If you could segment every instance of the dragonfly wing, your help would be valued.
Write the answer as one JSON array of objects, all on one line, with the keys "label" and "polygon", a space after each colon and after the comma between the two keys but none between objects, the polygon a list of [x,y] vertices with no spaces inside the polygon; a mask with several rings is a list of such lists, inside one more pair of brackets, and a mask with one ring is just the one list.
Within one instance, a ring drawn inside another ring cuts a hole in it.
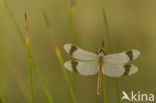
[{"label": "dragonfly wing", "polygon": [[76,61],[70,60],[72,61],[68,61],[64,63],[65,68],[70,71],[73,72],[80,73],[78,74],[85,75],[93,75],[97,73],[99,69],[98,70],[98,65],[96,61],[88,61],[84,62]]},{"label": "dragonfly wing", "polygon": [[123,64],[133,60],[137,58],[140,54],[140,52],[136,50],[132,49],[133,50],[129,50],[124,52],[114,54],[106,55],[104,58],[104,59],[106,62],[115,63]]},{"label": "dragonfly wing", "polygon": [[96,60],[97,59],[97,55],[88,51],[82,49],[72,44],[65,44],[64,47],[65,51],[70,55],[76,59],[81,60]]},{"label": "dragonfly wing", "polygon": [[108,63],[104,63],[104,67],[103,72],[106,76],[115,77],[119,77],[124,76],[131,75],[137,72],[138,70],[139,69],[135,66],[130,64],[118,64]]}]

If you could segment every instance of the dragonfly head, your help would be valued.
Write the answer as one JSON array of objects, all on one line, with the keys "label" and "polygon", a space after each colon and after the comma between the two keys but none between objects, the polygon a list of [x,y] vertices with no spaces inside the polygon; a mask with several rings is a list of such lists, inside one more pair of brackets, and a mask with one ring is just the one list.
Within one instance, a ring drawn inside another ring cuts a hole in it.
[{"label": "dragonfly head", "polygon": [[98,50],[98,54],[102,53],[105,54],[106,52],[104,48],[104,41],[102,41],[102,48]]}]

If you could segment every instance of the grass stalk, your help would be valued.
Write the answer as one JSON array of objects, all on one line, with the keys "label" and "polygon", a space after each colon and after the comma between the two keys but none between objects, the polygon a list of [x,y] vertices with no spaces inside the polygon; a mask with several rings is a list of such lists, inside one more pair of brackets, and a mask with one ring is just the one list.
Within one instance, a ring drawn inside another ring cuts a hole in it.
[{"label": "grass stalk", "polygon": [[[75,14],[76,4],[76,0],[70,0],[70,4],[69,13],[69,40],[68,41],[73,44],[75,43],[75,37],[76,39],[75,34]],[[69,77],[73,86],[74,86],[75,82],[74,77],[73,79],[73,75],[69,75]]]},{"label": "grass stalk", "polygon": [[105,75],[103,75],[103,86],[104,98],[104,103],[107,103],[107,99],[106,86],[106,82]]},{"label": "grass stalk", "polygon": [[29,80],[30,94],[30,103],[34,103],[33,91],[32,78],[32,74],[31,61],[30,51],[29,46],[29,40],[28,33],[28,29],[27,16],[25,12],[25,22],[26,36],[26,46],[28,61],[28,66],[29,76]]},{"label": "grass stalk", "polygon": [[5,51],[4,42],[3,44],[4,40],[4,35],[3,30],[4,32],[4,25],[3,27],[4,22],[3,18],[4,20],[4,13],[3,15],[4,11],[3,13],[4,10],[3,1],[0,1],[0,29],[1,27],[0,34],[0,69],[1,67],[0,72],[0,81],[1,85],[0,86],[2,93],[4,93],[5,95],[6,91],[6,83],[7,85],[6,78],[6,67],[4,59],[3,60],[2,55]]},{"label": "grass stalk", "polygon": [[3,41],[4,38],[2,37],[4,36],[3,31],[4,27],[3,29],[3,22],[4,16],[3,12],[4,6],[3,5],[3,1],[0,1],[0,29],[1,27],[0,35],[1,33],[0,38],[0,69],[1,67],[0,72],[0,85],[1,83],[0,88],[0,103],[5,103],[5,99],[4,96],[6,93],[6,67],[4,59],[3,60],[2,55],[5,51]]},{"label": "grass stalk", "polygon": [[76,0],[71,0],[70,8],[69,21],[69,35],[70,41],[72,44],[75,40],[75,36],[74,33],[75,35],[74,22],[75,10],[76,4]]},{"label": "grass stalk", "polygon": [[17,30],[19,33],[19,35],[24,45],[26,46],[26,44],[25,40],[24,35],[18,23],[17,22],[17,21],[9,5],[8,0],[4,0],[5,5],[7,9],[12,20],[15,25]]},{"label": "grass stalk", "polygon": [[61,66],[62,70],[64,74],[65,81],[70,93],[71,98],[73,103],[77,103],[76,100],[72,87],[71,83],[68,76],[66,71],[64,67],[64,64],[63,59],[61,55],[60,49],[59,49],[54,37],[53,31],[48,19],[45,13],[42,14],[44,14],[44,18],[47,26],[48,27],[49,35],[50,33],[52,43],[55,50],[56,54]]},{"label": "grass stalk", "polygon": [[5,101],[2,91],[0,89],[0,103],[5,103]]},{"label": "grass stalk", "polygon": [[47,97],[48,101],[48,103],[54,103],[52,98],[47,88],[45,81],[42,76],[40,71],[38,65],[32,55],[30,53],[31,57],[31,61],[33,65],[36,70],[38,77],[38,78],[40,81],[43,89]]},{"label": "grass stalk", "polygon": [[[103,75],[103,85],[104,99],[104,103],[107,103],[107,95],[106,86],[106,82],[105,75]],[[109,43],[111,46],[111,43],[109,33],[107,22],[105,12],[103,11],[104,20],[106,27],[107,34],[106,32],[107,36],[107,38],[109,42]],[[111,48],[110,46],[108,47]]]},{"label": "grass stalk", "polygon": [[119,84],[119,80],[120,79],[116,78],[115,79],[116,92],[117,99],[117,103],[120,103],[120,97]]},{"label": "grass stalk", "polygon": [[[46,85],[44,80],[40,72],[38,65],[36,61],[32,55],[30,51],[30,53],[31,61],[34,67],[37,74],[39,80],[45,93],[47,98],[48,98],[48,102],[51,103],[53,103],[52,97],[51,97]],[[10,7],[7,0],[4,0],[5,5],[13,22],[14,23],[20,37],[22,41],[22,42],[26,48],[26,43],[24,35],[19,25],[18,24],[13,12]]]},{"label": "grass stalk", "polygon": [[[77,103],[76,100],[72,87],[72,85],[70,81],[66,71],[64,67],[64,63],[61,55],[62,54],[58,55],[58,58],[60,62],[62,70],[63,70],[64,75],[67,86],[71,95],[71,96],[73,103]],[[58,51],[57,49],[56,52]]]},{"label": "grass stalk", "polygon": [[[106,14],[104,9],[103,8],[103,13],[104,21],[106,29],[106,33],[108,41],[109,49],[110,53],[112,51],[112,47],[110,34],[107,20]],[[120,103],[120,96],[119,87],[119,83],[118,78],[113,79],[115,80],[116,96],[117,96],[117,103]]]},{"label": "grass stalk", "polygon": [[15,77],[18,84],[26,98],[27,101],[27,97],[26,97],[28,94],[28,90],[27,92],[28,87],[27,89],[26,87],[23,80],[22,80],[20,75],[16,69],[15,68],[11,61],[9,59],[7,55],[5,54],[4,53],[2,58],[5,60],[7,67],[14,77]]},{"label": "grass stalk", "polygon": [[103,16],[106,29],[106,36],[108,40],[108,45],[109,51],[112,51],[112,47],[110,35],[108,24],[106,14],[103,8]]}]

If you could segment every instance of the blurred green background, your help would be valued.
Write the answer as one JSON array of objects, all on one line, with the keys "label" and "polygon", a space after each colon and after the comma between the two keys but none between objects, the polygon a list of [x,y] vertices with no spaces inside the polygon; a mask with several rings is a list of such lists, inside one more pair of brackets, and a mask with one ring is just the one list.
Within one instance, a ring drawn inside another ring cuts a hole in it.
[{"label": "blurred green background", "polygon": [[[75,10],[73,17],[72,26],[74,38],[72,43],[84,49],[94,52],[101,47],[101,41],[104,40],[106,50],[110,53],[114,53],[119,52],[133,48],[138,49],[141,53],[140,57],[132,63],[139,67],[139,71],[135,74],[131,76],[119,78],[119,89],[121,97],[124,89],[128,94],[132,90],[136,92],[139,91],[142,93],[156,93],[156,45],[156,12],[155,0],[76,0]],[[71,2],[70,0],[64,1],[66,0],[8,0],[10,6],[22,31],[25,32],[24,12],[27,11],[29,28],[30,49],[37,62],[40,69],[41,73],[44,78],[51,96],[53,97],[54,103],[72,103],[68,89],[66,85],[61,67],[51,41],[43,16],[42,11],[46,12],[52,27],[56,41],[63,57],[64,61],[71,59],[65,52],[63,49],[63,44],[67,43],[71,43],[70,30],[70,22],[71,16],[70,12]],[[2,94],[1,98],[4,97],[6,103],[29,103],[29,88],[28,69],[26,49],[24,47],[20,38],[17,30],[9,14],[4,1],[6,0],[0,0],[0,91]],[[74,93],[78,103],[104,103],[103,90],[102,95],[98,96],[96,93],[97,75],[85,77],[78,74],[72,73],[67,71],[68,74],[72,83]],[[32,66],[33,78],[33,83],[35,103],[48,103],[47,98],[41,87],[34,68]],[[114,78],[106,77],[108,103],[117,103],[115,80]],[[103,17],[103,8],[105,8],[112,46],[110,52],[106,33],[106,28]],[[124,101],[124,103],[128,103],[130,102]]]}]

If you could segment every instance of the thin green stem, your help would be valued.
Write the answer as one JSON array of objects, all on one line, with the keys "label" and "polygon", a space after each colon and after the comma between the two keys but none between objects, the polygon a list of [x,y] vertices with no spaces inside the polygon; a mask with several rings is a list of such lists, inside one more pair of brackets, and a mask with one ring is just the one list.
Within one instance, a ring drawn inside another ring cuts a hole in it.
[{"label": "thin green stem", "polygon": [[5,103],[4,97],[2,91],[0,89],[0,103]]},{"label": "thin green stem", "polygon": [[[103,13],[104,21],[106,28],[106,33],[108,41],[109,49],[109,51],[112,51],[112,47],[110,34],[107,20],[106,14],[104,9],[103,8]],[[117,97],[117,103],[120,103],[120,96],[119,87],[119,83],[118,78],[113,79],[115,80],[116,93]]]},{"label": "thin green stem", "polygon": [[103,85],[104,97],[104,103],[107,103],[107,97],[106,88],[106,84],[105,75],[103,75]]},{"label": "thin green stem", "polygon": [[1,27],[0,34],[0,69],[1,67],[0,72],[0,81],[1,85],[0,86],[2,93],[6,93],[6,88],[7,90],[6,85],[7,84],[6,80],[7,82],[6,77],[6,64],[3,58],[3,53],[5,53],[4,40],[3,42],[4,38],[4,33],[3,32],[4,28],[3,24],[4,26],[4,19],[3,21],[4,17],[4,8],[3,3],[4,5],[3,1],[0,0],[0,29]]},{"label": "thin green stem", "polygon": [[[107,99],[106,86],[106,82],[104,74],[103,77],[103,85],[104,99],[104,103],[107,103]],[[109,46],[110,44],[111,45],[109,33],[108,28],[106,17],[104,10],[103,12],[104,20],[106,27],[107,34],[106,32],[108,40],[109,42]],[[111,48],[110,46],[108,47]]]},{"label": "thin green stem", "polygon": [[63,59],[61,55],[60,51],[55,40],[55,39],[52,28],[47,17],[45,13],[43,12],[44,17],[46,25],[47,25],[49,31],[50,37],[51,35],[51,40],[56,53],[58,59],[61,65],[62,70],[64,74],[65,81],[70,93],[71,99],[72,97],[72,102],[75,103],[77,103],[76,100],[74,93],[72,88],[71,81],[70,81],[66,71],[64,67],[64,64]]},{"label": "thin green stem", "polygon": [[75,35],[73,34],[75,34],[74,27],[74,22],[75,10],[76,4],[76,0],[71,0],[70,10],[69,19],[69,34],[70,42],[73,43],[75,39]]},{"label": "thin green stem", "polygon": [[112,47],[110,34],[107,20],[106,14],[103,8],[103,16],[106,29],[106,35],[108,40],[109,50],[110,51],[112,51]]},{"label": "thin green stem", "polygon": [[64,63],[61,56],[58,56],[59,62],[60,60],[61,67],[63,71],[66,83],[68,88],[71,95],[71,96],[73,103],[77,103],[74,92],[73,91],[72,86],[66,71],[64,67]]},{"label": "thin green stem", "polygon": [[34,103],[33,95],[33,91],[32,80],[32,72],[31,63],[31,59],[29,47],[29,43],[27,43],[27,49],[28,63],[28,67],[29,75],[29,79],[30,93],[30,103]]},{"label": "thin green stem", "polygon": [[[44,91],[48,99],[48,101],[49,103],[53,103],[52,97],[51,97],[46,85],[44,80],[41,74],[38,66],[36,61],[32,55],[30,51],[31,61],[35,69],[35,71],[36,71],[41,84]],[[22,42],[26,48],[26,44],[24,34],[21,29],[19,25],[18,24],[13,12],[10,7],[7,0],[4,0],[5,5],[13,22],[14,23],[17,30],[22,41]]]},{"label": "thin green stem", "polygon": [[70,40],[72,44],[74,41],[75,36],[74,35],[74,28],[73,24],[74,26],[73,18],[73,14],[71,12],[70,17],[69,27],[70,31],[69,29],[70,33],[69,32],[70,36]]},{"label": "thin green stem", "polygon": [[24,35],[18,23],[17,22],[17,21],[9,5],[8,0],[4,0],[5,4],[6,7],[12,20],[15,25],[17,30],[19,33],[19,35],[24,45],[26,46],[26,44],[25,40]]},{"label": "thin green stem", "polygon": [[[76,38],[75,31],[75,14],[76,4],[76,0],[70,0],[70,4],[69,13],[69,42],[74,44],[76,39],[74,38]],[[73,75],[69,75],[68,77],[70,78],[70,82],[72,85],[73,87],[75,83],[76,82],[73,77]]]},{"label": "thin green stem", "polygon": [[49,103],[53,103],[53,100],[48,90],[44,80],[42,76],[36,61],[35,60],[31,54],[31,60],[34,67],[37,73],[39,79],[42,85],[42,87],[48,99],[48,101]]},{"label": "thin green stem", "polygon": [[[24,96],[26,97],[26,102],[28,100],[27,97],[28,93],[28,89],[25,85],[24,82],[21,77],[19,73],[16,69],[14,65],[12,63],[8,57],[8,54],[7,56],[4,52],[3,55],[3,57],[2,57],[6,63],[6,65],[9,70],[15,78],[18,84],[22,91]],[[0,101],[0,103],[1,103],[1,102]]]},{"label": "thin green stem", "polygon": [[120,103],[120,96],[119,85],[119,81],[118,80],[120,79],[116,78],[115,79],[116,91],[117,99],[117,103]]},{"label": "thin green stem", "polygon": [[30,87],[29,85],[30,89],[30,103],[34,103],[33,95],[33,91],[32,78],[32,73],[31,62],[31,58],[30,53],[29,44],[28,31],[28,27],[27,16],[25,12],[25,23],[26,37],[26,47],[28,60],[28,64],[29,78],[29,83]]}]

